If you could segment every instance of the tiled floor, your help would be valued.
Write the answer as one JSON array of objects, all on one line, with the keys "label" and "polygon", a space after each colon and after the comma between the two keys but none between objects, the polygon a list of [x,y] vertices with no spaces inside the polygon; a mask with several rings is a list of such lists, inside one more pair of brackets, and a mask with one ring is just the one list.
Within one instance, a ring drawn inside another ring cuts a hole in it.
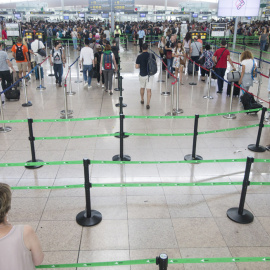
[{"label": "tiled floor", "polygon": [[[77,214],[85,208],[84,189],[38,190],[26,190],[14,191],[9,219],[13,224],[28,223],[35,228],[40,238],[45,254],[44,264],[93,262],[153,258],[163,251],[171,258],[188,258],[270,256],[270,188],[266,186],[249,186],[245,208],[253,213],[255,217],[254,222],[248,225],[241,225],[233,222],[226,217],[226,210],[239,205],[241,186],[195,186],[193,187],[161,187],[91,188],[92,208],[102,212],[103,220],[99,225],[89,228],[79,226],[75,219]],[[90,165],[91,183],[175,182],[191,183],[242,181],[246,163],[204,163],[200,164]],[[119,140],[113,137],[100,138],[35,141],[36,157],[45,161],[78,160],[85,158],[97,160],[111,160],[114,155],[119,154]],[[6,102],[4,113],[6,119],[24,119],[28,118],[41,119],[59,119],[60,111],[64,109],[63,89],[55,86],[55,78],[46,76],[50,73],[48,63],[44,62],[46,90],[41,92],[35,89],[40,83],[33,78],[27,83],[28,97],[33,103],[33,107],[25,108],[20,105],[24,102],[24,94],[19,102]],[[165,91],[165,83],[161,84],[157,83],[159,73],[155,76],[150,111],[140,104],[138,72],[133,66],[139,48],[130,45],[129,51],[121,51],[124,102],[129,106],[123,110],[126,115],[162,116],[169,111],[171,98],[161,96],[160,91]],[[250,152],[246,146],[256,142],[258,127],[247,129],[198,136],[197,153],[205,159],[235,159],[250,156],[269,159],[269,152],[261,153]],[[43,167],[36,170],[30,170],[20,167],[0,168],[0,181],[8,183],[12,186],[34,186],[83,184],[84,180],[83,165],[56,165]],[[131,136],[124,140],[124,153],[130,155],[133,161],[165,161],[182,160],[186,154],[191,154],[192,137],[139,137]],[[71,70],[72,89],[77,94],[73,96],[68,96],[68,105],[74,112],[74,118],[118,115],[119,111],[115,106],[118,101],[118,91],[111,96],[98,87],[94,78],[90,90],[83,88],[83,84],[74,83],[77,78],[76,65]],[[196,77],[197,86],[188,85],[192,78],[184,75],[185,85],[180,87],[180,106],[184,111],[184,115],[205,114],[229,112],[229,99],[224,92],[221,96],[216,93],[216,81],[211,81],[211,93],[213,100],[202,99],[207,92],[207,84],[202,82]],[[60,136],[100,134],[119,131],[119,119],[77,122],[34,123],[34,136]],[[24,162],[31,159],[27,123],[13,123],[11,133],[0,133],[0,162]],[[125,119],[124,130],[128,132],[143,133],[193,133],[193,119]],[[220,116],[199,118],[199,131],[204,131],[258,124],[261,113],[257,115],[237,114],[236,120],[227,120]],[[269,263],[215,263],[206,265],[200,264],[170,265],[168,269],[227,269],[270,269]],[[270,163],[257,163],[252,165],[250,181],[270,181]],[[90,269],[118,270],[157,269],[156,265],[140,266],[95,267]],[[260,144],[265,145],[270,143],[270,129],[264,127]],[[264,77],[261,92],[262,98],[267,99],[267,81]],[[238,98],[233,98],[233,111],[242,110]],[[76,58],[72,50],[69,64]],[[257,83],[251,91],[256,94]]]}]

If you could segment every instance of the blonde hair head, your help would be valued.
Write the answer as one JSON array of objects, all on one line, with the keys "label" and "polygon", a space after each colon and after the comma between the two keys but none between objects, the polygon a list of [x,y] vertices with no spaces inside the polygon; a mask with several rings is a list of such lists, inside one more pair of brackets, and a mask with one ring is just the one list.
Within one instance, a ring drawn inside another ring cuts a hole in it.
[{"label": "blonde hair head", "polygon": [[9,185],[8,185],[4,183],[0,183],[0,223],[3,223],[6,216],[11,207],[11,191]]},{"label": "blonde hair head", "polygon": [[240,57],[240,61],[242,62],[244,60],[249,59],[253,59],[254,58],[252,53],[249,51],[247,50],[243,52],[242,53]]}]

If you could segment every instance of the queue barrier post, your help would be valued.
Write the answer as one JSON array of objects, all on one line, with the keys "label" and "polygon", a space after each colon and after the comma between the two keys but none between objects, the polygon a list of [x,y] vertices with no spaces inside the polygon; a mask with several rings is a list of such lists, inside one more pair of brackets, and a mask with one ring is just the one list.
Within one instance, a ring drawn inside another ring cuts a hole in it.
[{"label": "queue barrier post", "polygon": [[[2,123],[2,127],[0,127],[0,133],[6,133],[11,131],[13,129],[10,127],[5,125],[5,123]],[[0,99],[0,108],[1,116],[1,120],[4,121],[4,113],[3,108],[2,99]],[[0,87],[2,90],[1,84]],[[4,94],[3,92],[2,94]]]},{"label": "queue barrier post", "polygon": [[38,64],[38,69],[39,77],[39,81],[40,85],[35,89],[42,91],[46,89],[46,87],[42,86],[41,71],[41,64]]},{"label": "queue barrier post", "polygon": [[91,189],[92,185],[90,182],[89,170],[90,160],[88,159],[84,159],[83,161],[85,184],[84,182],[85,190],[86,206],[85,210],[77,214],[76,218],[76,222],[80,225],[84,227],[88,227],[93,226],[99,224],[102,220],[102,215],[99,211],[93,210],[91,208],[91,204],[90,187]]},{"label": "queue barrier post", "polygon": [[260,98],[259,100],[261,86],[262,84],[262,76],[260,72],[258,72],[259,79],[258,80],[258,86],[257,95],[256,102],[260,103],[264,103],[263,102]]},{"label": "queue barrier post", "polygon": [[[230,101],[230,112],[232,112],[232,107],[233,95],[234,89],[235,85],[234,87],[234,82],[231,82],[231,86]],[[234,114],[229,113],[229,114],[223,116],[223,118],[228,119],[236,119],[236,115]]]},{"label": "queue barrier post", "polygon": [[[131,161],[131,157],[129,155],[125,155],[123,154],[124,150],[124,142],[123,140],[125,135],[124,130],[124,118],[125,118],[124,114],[120,112],[120,132],[119,136],[120,140],[120,154],[118,155],[114,155],[112,159],[114,161]],[[123,98],[121,97],[119,97],[120,103],[121,104]]]},{"label": "queue barrier post", "polygon": [[[29,133],[29,137],[31,152],[32,160],[26,161],[29,162],[43,162],[43,160],[36,159],[35,150],[35,146],[34,144],[35,138],[33,134],[33,120],[32,118],[28,118],[28,125]],[[38,165],[28,166],[28,165],[24,167],[28,169],[36,169],[41,167],[44,165]]]},{"label": "queue barrier post", "polygon": [[74,117],[71,115],[73,112],[72,110],[68,110],[67,94],[67,90],[65,89],[67,89],[66,78],[64,81],[64,85],[63,89],[64,93],[64,108],[65,106],[64,110],[63,110],[59,113],[63,114],[59,117],[62,119],[69,119]]},{"label": "queue barrier post", "polygon": [[69,92],[68,90],[67,95],[72,96],[76,94],[76,92],[73,92],[72,89],[71,75],[70,66],[69,69]]},{"label": "queue barrier post", "polygon": [[25,78],[23,78],[22,81],[23,88],[25,96],[25,103],[22,104],[23,107],[28,107],[32,106],[32,104],[29,100],[28,102],[27,90],[25,80]]},{"label": "queue barrier post", "polygon": [[164,96],[169,96],[171,93],[167,91],[168,87],[168,76],[169,74],[167,68],[165,71],[165,79],[166,83],[165,86],[166,84],[165,88],[166,86],[166,91],[162,92],[161,95]]},{"label": "queue barrier post", "polygon": [[80,80],[79,75],[79,71],[80,73],[79,68],[79,60],[77,59],[76,67],[77,71],[77,81],[76,79],[75,83],[82,83],[82,80]]},{"label": "queue barrier post", "polygon": [[55,76],[55,75],[52,71],[52,65],[50,63],[50,74],[47,75],[50,76]]},{"label": "queue barrier post", "polygon": [[239,207],[237,207],[231,208],[227,210],[227,217],[233,221],[237,223],[244,224],[248,224],[252,222],[254,218],[253,214],[249,211],[245,209],[244,208],[245,200],[247,191],[247,187],[251,184],[250,183],[249,179],[251,166],[254,161],[254,157],[247,157],[247,160],[246,165],[244,178],[242,186],[241,196],[240,200]]},{"label": "queue barrier post", "polygon": [[69,38],[68,41],[68,49],[67,53],[68,51],[67,56],[70,57],[70,51]]},{"label": "queue barrier post", "polygon": [[161,83],[165,81],[162,79],[162,58],[160,58],[160,77],[158,81],[156,81]]},{"label": "queue barrier post", "polygon": [[[118,80],[118,84],[120,92],[119,97],[122,97],[122,81],[123,77],[119,75]],[[120,108],[120,110],[121,112],[123,107],[127,107],[127,104],[122,103],[122,108]],[[120,102],[114,105],[117,107],[120,107]]]},{"label": "queue barrier post", "polygon": [[196,155],[197,135],[198,137],[198,124],[199,116],[197,113],[195,116],[194,126],[193,143],[192,150],[192,154],[185,155],[184,160],[188,161],[189,160],[203,160],[203,157],[199,156],[201,155]]},{"label": "queue barrier post", "polygon": [[210,95],[211,81],[212,74],[212,70],[210,68],[208,76],[208,87],[207,96],[203,96],[204,99],[213,99],[212,95],[211,97]]},{"label": "queue barrier post", "polygon": [[267,110],[267,108],[265,107],[263,107],[262,110],[259,126],[258,133],[256,141],[256,144],[252,144],[248,145],[248,149],[254,152],[265,152],[266,150],[266,148],[265,147],[260,145],[260,140],[262,132],[262,130],[264,126],[264,122],[265,114]]},{"label": "queue barrier post", "polygon": [[170,112],[166,113],[165,116],[175,116],[176,114],[176,113],[173,107],[174,107],[174,85],[172,82],[171,95],[171,107]]},{"label": "queue barrier post", "polygon": [[159,270],[167,270],[168,268],[168,258],[167,254],[165,254],[163,253],[156,257],[156,265],[159,265]]},{"label": "queue barrier post", "polygon": [[177,82],[176,86],[177,85],[176,100],[176,111],[175,109],[176,114],[180,114],[183,113],[183,110],[179,108],[180,104],[179,106],[180,100],[179,101],[180,97],[180,88],[179,77],[177,78]]},{"label": "queue barrier post", "polygon": [[[119,61],[118,65],[117,76],[118,82],[117,80],[118,86],[117,88],[114,88],[114,91],[120,91],[119,83],[121,82],[119,82],[120,74],[121,67],[120,62],[120,58],[119,56]],[[124,91],[124,89],[122,86],[121,91]],[[123,80],[123,77],[122,78]]]},{"label": "queue barrier post", "polygon": [[197,83],[195,81],[195,61],[193,61],[193,69],[192,82],[189,83],[189,85],[197,85]]}]

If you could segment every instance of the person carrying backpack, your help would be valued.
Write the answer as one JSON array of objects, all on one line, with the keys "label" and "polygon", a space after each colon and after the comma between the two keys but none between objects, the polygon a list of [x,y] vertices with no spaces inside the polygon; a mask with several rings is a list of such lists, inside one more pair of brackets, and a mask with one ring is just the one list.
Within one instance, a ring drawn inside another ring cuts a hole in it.
[{"label": "person carrying backpack", "polygon": [[56,81],[56,85],[57,83],[59,87],[62,87],[62,81],[63,71],[63,67],[65,67],[66,59],[64,50],[63,50],[61,41],[56,41],[55,43],[55,47],[51,50],[50,55],[50,63],[52,67],[53,65]]},{"label": "person carrying backpack", "polygon": [[147,102],[146,109],[150,109],[151,90],[153,81],[153,75],[157,72],[157,68],[156,59],[154,55],[149,53],[148,50],[148,46],[145,42],[142,46],[142,53],[137,57],[136,62],[136,69],[140,69],[139,79],[140,81],[140,87],[141,103],[143,106],[144,102],[144,97],[145,89],[147,89]]},{"label": "person carrying backpack", "polygon": [[100,66],[100,74],[104,73],[105,85],[105,89],[106,93],[109,89],[111,95],[113,94],[112,89],[112,81],[113,73],[116,72],[117,72],[117,67],[115,57],[111,50],[111,46],[109,44],[105,44],[105,49],[101,57]]},{"label": "person carrying backpack", "polygon": [[28,48],[24,45],[22,43],[22,38],[20,37],[17,38],[17,43],[13,45],[12,50],[11,48],[13,58],[15,58],[18,67],[19,73],[19,78],[22,78],[22,74],[24,76],[26,76],[27,69],[28,65],[29,57],[27,51],[28,53]]}]

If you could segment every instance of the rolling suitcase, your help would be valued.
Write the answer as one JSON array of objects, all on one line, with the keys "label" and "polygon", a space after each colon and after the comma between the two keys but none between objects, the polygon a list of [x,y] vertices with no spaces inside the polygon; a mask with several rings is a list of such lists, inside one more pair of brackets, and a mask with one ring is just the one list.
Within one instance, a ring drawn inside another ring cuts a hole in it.
[{"label": "rolling suitcase", "polygon": [[[238,86],[234,86],[233,96],[236,97],[238,96],[239,98],[240,92],[240,88],[238,83],[234,83]],[[231,94],[231,84],[228,84],[227,87],[227,96],[230,96]]]},{"label": "rolling suitcase", "polygon": [[188,63],[188,75],[192,75],[193,73],[193,64],[190,60]]},{"label": "rolling suitcase", "polygon": [[[18,101],[20,98],[20,90],[17,89],[19,85],[17,84],[15,85],[9,90],[4,93],[6,98],[6,100],[14,100]],[[18,70],[15,74],[13,71],[12,75],[13,79],[13,83],[15,82],[19,79],[18,72]]]}]

